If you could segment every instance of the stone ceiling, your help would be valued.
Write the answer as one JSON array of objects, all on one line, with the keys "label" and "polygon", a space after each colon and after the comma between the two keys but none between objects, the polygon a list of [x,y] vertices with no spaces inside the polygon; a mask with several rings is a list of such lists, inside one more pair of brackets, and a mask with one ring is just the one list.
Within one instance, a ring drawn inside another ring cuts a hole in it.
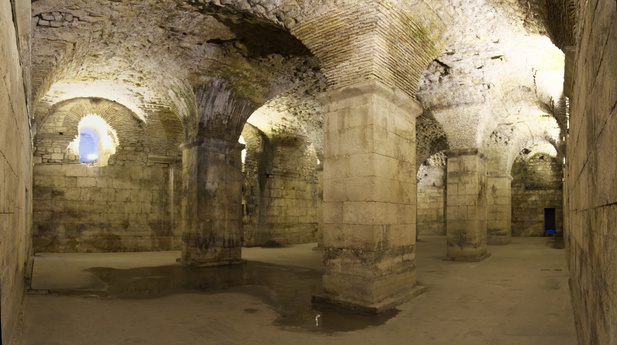
[{"label": "stone ceiling", "polygon": [[236,93],[261,105],[271,97],[305,82],[304,78],[315,80],[313,69],[305,66],[311,64],[311,54],[296,38],[280,28],[255,18],[241,18],[203,13],[188,4],[174,1],[124,1],[40,0],[33,3],[33,29],[32,84],[37,117],[45,115],[51,106],[64,100],[76,97],[94,97],[107,98],[125,105],[145,121],[149,112],[161,108],[170,109],[180,117],[193,116],[195,111],[193,88],[219,78],[224,78],[234,85]]},{"label": "stone ceiling", "polygon": [[[33,2],[32,83],[36,121],[40,124],[53,107],[63,101],[79,97],[99,97],[122,103],[145,122],[152,112],[162,111],[171,112],[182,118],[196,116],[194,88],[223,78],[233,85],[237,94],[263,106],[248,121],[268,135],[282,135],[289,133],[306,137],[320,153],[323,146],[321,108],[314,96],[326,89],[326,81],[319,68],[319,62],[304,45],[289,32],[302,18],[338,5],[339,0],[201,0],[184,2],[179,0],[139,1],[81,0],[39,0]],[[418,86],[417,97],[426,112],[418,121],[418,148],[423,159],[443,149],[476,147],[502,160],[492,164],[504,170],[531,138],[541,138],[558,146],[566,122],[562,96],[563,55],[550,39],[562,49],[572,42],[572,0],[435,0],[427,3],[448,28],[442,38],[446,48],[425,70]],[[400,1],[403,6],[412,6],[416,1]]]}]

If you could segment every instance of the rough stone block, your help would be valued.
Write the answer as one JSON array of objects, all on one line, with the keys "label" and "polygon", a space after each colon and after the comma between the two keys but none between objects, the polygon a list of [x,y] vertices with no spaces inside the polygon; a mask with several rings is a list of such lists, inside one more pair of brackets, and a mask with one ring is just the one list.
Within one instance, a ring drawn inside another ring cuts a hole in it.
[{"label": "rough stone block", "polygon": [[97,181],[95,178],[89,177],[79,177],[77,180],[77,187],[80,188],[92,188],[97,186]]},{"label": "rough stone block", "polygon": [[69,176],[81,177],[85,177],[88,176],[88,168],[86,165],[82,164],[66,164],[62,165],[62,175]]}]

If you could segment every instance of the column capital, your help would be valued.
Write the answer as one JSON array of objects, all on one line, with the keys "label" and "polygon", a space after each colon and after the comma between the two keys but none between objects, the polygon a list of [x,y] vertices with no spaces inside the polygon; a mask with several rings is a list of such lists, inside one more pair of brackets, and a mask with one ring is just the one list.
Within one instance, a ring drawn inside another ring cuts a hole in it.
[{"label": "column capital", "polygon": [[205,84],[200,85],[194,88],[195,102],[197,117],[192,121],[185,123],[188,138],[203,136],[210,138],[217,138],[229,140],[239,137],[246,122],[252,113],[262,105],[264,101],[264,97],[245,93],[229,81],[222,78],[217,78]]},{"label": "column capital", "polygon": [[351,98],[369,94],[376,94],[386,98],[396,106],[408,113],[412,114],[417,118],[422,114],[423,110],[421,106],[415,98],[409,95],[403,90],[397,87],[388,86],[378,80],[366,80],[366,81],[352,85],[324,92],[317,95],[317,99],[324,107],[328,107],[333,103],[339,102]]},{"label": "column capital", "polygon": [[480,158],[484,160],[488,160],[485,154],[479,151],[479,149],[475,148],[467,148],[465,149],[453,149],[446,151],[446,156],[449,158],[463,156],[469,156],[476,155]]}]

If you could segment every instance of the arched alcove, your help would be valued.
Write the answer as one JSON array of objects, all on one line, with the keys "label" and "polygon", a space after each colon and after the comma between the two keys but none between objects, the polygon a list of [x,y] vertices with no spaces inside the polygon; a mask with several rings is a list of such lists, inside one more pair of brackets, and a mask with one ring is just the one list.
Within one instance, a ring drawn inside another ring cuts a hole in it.
[{"label": "arched alcove", "polygon": [[125,106],[106,99],[94,98],[78,98],[55,105],[43,123],[37,123],[37,133],[34,137],[33,210],[33,242],[35,251],[46,252],[91,252],[161,250],[176,248],[179,236],[175,231],[179,212],[181,183],[180,146],[183,131],[180,121],[174,114],[166,110],[151,112],[147,126]]},{"label": "arched alcove", "polygon": [[241,137],[246,141],[246,154],[243,166],[243,243],[247,246],[292,244],[314,242],[319,240],[321,224],[321,202],[322,198],[321,169],[315,147],[302,136],[284,136],[276,134],[270,137],[250,124],[246,124]]},{"label": "arched alcove", "polygon": [[562,163],[556,154],[555,148],[551,146],[542,151],[523,149],[515,161],[512,168],[512,236],[541,236],[546,235],[544,228],[545,209],[554,209],[556,222],[556,230],[559,234],[563,231],[562,210],[563,191],[562,186]]}]

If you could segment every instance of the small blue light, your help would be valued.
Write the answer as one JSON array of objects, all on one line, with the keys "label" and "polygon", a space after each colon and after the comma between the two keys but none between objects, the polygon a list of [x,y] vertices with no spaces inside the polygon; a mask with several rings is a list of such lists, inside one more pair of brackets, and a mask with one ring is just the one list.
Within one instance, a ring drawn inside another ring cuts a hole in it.
[{"label": "small blue light", "polygon": [[98,133],[94,130],[90,128],[81,128],[80,131],[79,147],[79,151],[80,161],[83,163],[95,163],[98,158]]}]

